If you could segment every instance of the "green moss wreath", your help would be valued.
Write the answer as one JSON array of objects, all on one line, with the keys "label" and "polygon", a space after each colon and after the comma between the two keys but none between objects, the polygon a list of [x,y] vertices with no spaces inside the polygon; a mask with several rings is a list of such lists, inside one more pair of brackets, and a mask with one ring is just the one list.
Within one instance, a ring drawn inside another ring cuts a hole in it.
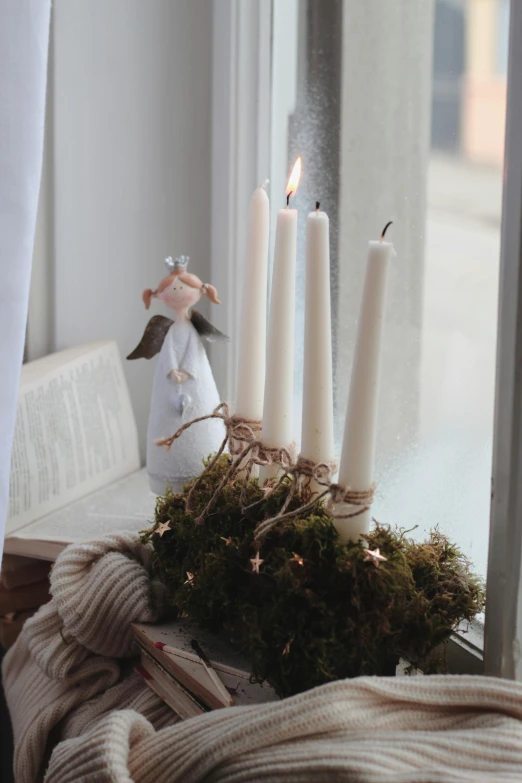
[{"label": "green moss wreath", "polygon": [[[443,670],[443,658],[435,652],[462,620],[471,620],[484,607],[484,584],[470,569],[470,563],[446,537],[434,530],[423,544],[409,539],[404,531],[378,526],[361,543],[341,544],[332,520],[321,503],[302,518],[292,518],[271,531],[260,547],[259,574],[251,564],[258,550],[252,537],[256,523],[281,509],[288,488],[285,484],[247,517],[242,513],[239,498],[241,479],[226,486],[204,524],[194,525],[194,519],[207,502],[228,465],[225,456],[203,478],[194,495],[193,514],[185,511],[185,493],[158,499],[153,528],[143,534],[143,540],[152,542],[155,552],[152,568],[165,584],[173,614],[184,613],[214,632],[224,628],[252,663],[253,676],[270,681],[281,697],[291,695],[332,680],[363,675],[393,674],[400,657],[428,672]],[[255,479],[247,487],[247,505],[264,497]],[[388,560],[377,565],[364,554],[366,549],[378,549]],[[293,508],[303,502],[297,497]]]}]

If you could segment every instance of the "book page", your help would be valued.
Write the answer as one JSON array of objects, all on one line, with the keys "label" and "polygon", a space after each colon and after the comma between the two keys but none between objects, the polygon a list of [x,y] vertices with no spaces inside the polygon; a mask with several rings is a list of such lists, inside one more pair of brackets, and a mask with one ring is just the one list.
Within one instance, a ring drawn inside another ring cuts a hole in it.
[{"label": "book page", "polygon": [[5,530],[8,535],[40,517],[58,509],[139,468],[139,456],[137,430],[117,345],[113,341],[90,344],[78,356],[78,350],[68,351],[54,355],[25,366],[23,370],[11,466],[9,519]]},{"label": "book page", "polygon": [[145,468],[128,475],[90,494],[27,525],[5,538],[4,548],[7,553],[24,554],[54,560],[68,544],[86,542],[107,534],[129,531],[138,533],[151,527],[157,498],[149,489],[147,472]]}]

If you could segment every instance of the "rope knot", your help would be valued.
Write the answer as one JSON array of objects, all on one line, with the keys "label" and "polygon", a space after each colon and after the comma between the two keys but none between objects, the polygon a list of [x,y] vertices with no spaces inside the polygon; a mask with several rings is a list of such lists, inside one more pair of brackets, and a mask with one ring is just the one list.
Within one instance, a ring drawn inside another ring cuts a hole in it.
[{"label": "rope knot", "polygon": [[[330,496],[329,511],[332,516],[337,519],[348,519],[356,517],[367,511],[371,506],[373,502],[375,494],[376,484],[372,483],[370,487],[364,490],[355,490],[340,484],[332,484],[330,487]],[[333,505],[343,503],[354,507],[354,511],[347,513],[341,513],[332,508]]]},{"label": "rope knot", "polygon": [[261,466],[279,465],[284,472],[286,473],[292,469],[294,464],[296,445],[293,443],[285,447],[272,447],[267,445],[261,441],[258,441],[255,446],[255,451],[253,457],[255,463]]},{"label": "rope knot", "polygon": [[313,479],[319,484],[329,487],[332,477],[338,469],[338,461],[334,459],[333,460],[323,461],[317,463],[310,459],[300,455],[294,469],[296,474],[301,478],[305,477],[309,480]]},{"label": "rope knot", "polygon": [[227,432],[228,440],[229,453],[234,456],[240,454],[245,447],[245,444],[250,444],[256,441],[261,432],[261,421],[252,419],[246,419],[237,415],[231,415],[225,419],[225,424]]}]

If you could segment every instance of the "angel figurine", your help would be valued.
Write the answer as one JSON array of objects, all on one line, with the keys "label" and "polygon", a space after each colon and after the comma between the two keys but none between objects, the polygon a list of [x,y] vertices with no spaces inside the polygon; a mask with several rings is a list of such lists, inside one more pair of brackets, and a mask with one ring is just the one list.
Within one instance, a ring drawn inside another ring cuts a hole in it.
[{"label": "angel figurine", "polygon": [[214,378],[202,340],[228,339],[205,319],[197,310],[191,309],[205,294],[215,305],[220,303],[215,287],[202,282],[196,275],[187,272],[188,257],[182,256],[174,260],[166,259],[168,274],[159,284],[156,290],[146,289],[142,296],[146,308],[149,309],[152,297],[160,300],[175,312],[175,320],[157,314],[149,320],[140,343],[126,359],[151,358],[160,353],[155,373],[148,425],[146,458],[150,489],[156,494],[164,495],[168,489],[179,491],[183,483],[201,473],[203,458],[218,450],[225,436],[223,422],[219,419],[210,419],[186,430],[168,451],[158,446],[155,440],[173,435],[186,421],[211,413],[220,401]]}]

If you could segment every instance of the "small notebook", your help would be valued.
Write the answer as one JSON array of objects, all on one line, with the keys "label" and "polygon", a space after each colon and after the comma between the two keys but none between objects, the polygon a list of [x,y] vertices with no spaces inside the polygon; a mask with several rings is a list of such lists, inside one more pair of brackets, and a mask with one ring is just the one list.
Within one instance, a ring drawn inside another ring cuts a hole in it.
[{"label": "small notebook", "polygon": [[182,719],[187,719],[204,713],[208,709],[200,702],[180,683],[151,655],[142,649],[140,665],[136,667],[136,671],[153,691]]},{"label": "small notebook", "polygon": [[[155,661],[161,669],[161,674],[171,678],[189,694],[202,709],[218,709],[228,706],[258,704],[278,700],[275,690],[268,684],[252,682],[248,662],[234,650],[226,639],[201,630],[194,622],[186,620],[178,620],[173,622],[162,624],[132,624],[132,630],[142,653]],[[222,689],[217,688],[203,662],[192,646],[194,639],[231,697],[225,701]],[[151,675],[159,678],[165,688],[164,678],[156,671],[150,671],[150,661],[147,670]],[[157,643],[168,646],[168,650],[156,647]],[[180,710],[172,708],[181,715]]]}]

